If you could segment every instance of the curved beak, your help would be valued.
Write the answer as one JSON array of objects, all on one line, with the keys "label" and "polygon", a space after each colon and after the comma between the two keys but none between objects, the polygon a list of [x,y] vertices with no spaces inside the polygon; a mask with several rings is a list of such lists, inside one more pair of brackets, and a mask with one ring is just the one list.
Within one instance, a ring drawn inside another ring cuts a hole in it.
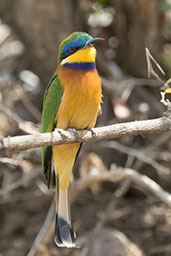
[{"label": "curved beak", "polygon": [[84,46],[85,47],[89,47],[93,46],[99,42],[99,41],[103,41],[106,39],[98,37],[96,38],[90,39],[89,42],[88,40]]}]

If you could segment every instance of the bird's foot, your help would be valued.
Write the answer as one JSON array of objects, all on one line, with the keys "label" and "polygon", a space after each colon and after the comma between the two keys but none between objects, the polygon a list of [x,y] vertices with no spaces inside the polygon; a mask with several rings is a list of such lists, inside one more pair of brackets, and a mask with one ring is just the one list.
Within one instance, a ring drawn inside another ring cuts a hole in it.
[{"label": "bird's foot", "polygon": [[59,128],[55,128],[54,131],[59,133],[61,136],[61,137],[65,139],[66,138],[68,137],[64,134],[64,130]]},{"label": "bird's foot", "polygon": [[88,128],[87,130],[91,132],[93,138],[96,138],[97,136],[95,132],[94,132],[92,128]]},{"label": "bird's foot", "polygon": [[0,142],[3,146],[3,138],[4,137],[0,136]]},{"label": "bird's foot", "polygon": [[78,131],[74,128],[68,128],[68,131],[71,132],[76,136],[78,136]]}]

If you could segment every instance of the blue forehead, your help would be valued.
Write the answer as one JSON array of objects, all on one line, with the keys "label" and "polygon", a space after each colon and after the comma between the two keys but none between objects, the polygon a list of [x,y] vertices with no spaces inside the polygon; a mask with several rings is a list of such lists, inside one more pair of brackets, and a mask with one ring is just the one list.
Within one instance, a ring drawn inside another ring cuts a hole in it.
[{"label": "blue forehead", "polygon": [[80,40],[78,39],[74,41],[68,43],[63,47],[63,51],[64,53],[67,52],[70,47],[75,47],[76,48],[84,46],[87,41],[91,39],[91,37],[89,38],[82,39]]}]

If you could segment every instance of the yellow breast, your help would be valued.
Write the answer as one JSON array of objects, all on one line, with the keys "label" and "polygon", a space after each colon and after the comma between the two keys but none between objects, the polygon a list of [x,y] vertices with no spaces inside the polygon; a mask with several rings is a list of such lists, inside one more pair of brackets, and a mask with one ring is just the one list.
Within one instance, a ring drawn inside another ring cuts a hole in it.
[{"label": "yellow breast", "polygon": [[57,119],[57,127],[64,129],[71,128],[82,129],[94,127],[97,117],[101,101],[101,82],[98,74],[96,70],[86,72],[81,70],[74,70],[67,67],[61,66],[59,70],[59,78],[62,83],[64,87],[64,92],[60,106],[56,117]]}]

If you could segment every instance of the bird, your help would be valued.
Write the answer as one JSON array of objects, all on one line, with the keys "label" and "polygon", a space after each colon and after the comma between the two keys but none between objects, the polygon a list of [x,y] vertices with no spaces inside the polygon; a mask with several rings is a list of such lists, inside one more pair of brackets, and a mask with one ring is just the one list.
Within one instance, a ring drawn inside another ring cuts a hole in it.
[{"label": "bird", "polygon": [[[100,78],[96,68],[96,51],[95,44],[105,39],[98,37],[93,38],[93,37],[87,33],[83,32],[74,32],[61,42],[59,48],[57,62],[57,67],[46,89],[43,101],[42,120],[42,133],[51,132],[55,130],[59,131],[70,129],[74,134],[77,130],[86,129],[90,129],[95,126],[102,100],[102,91]],[[71,248],[76,247],[76,236],[71,221],[69,192],[70,184],[70,179],[74,164],[81,146],[81,143],[76,143],[72,144],[67,144],[43,147],[41,148],[42,168],[49,187],[54,184],[56,187],[56,216],[54,241],[57,247],[64,247]]]}]

